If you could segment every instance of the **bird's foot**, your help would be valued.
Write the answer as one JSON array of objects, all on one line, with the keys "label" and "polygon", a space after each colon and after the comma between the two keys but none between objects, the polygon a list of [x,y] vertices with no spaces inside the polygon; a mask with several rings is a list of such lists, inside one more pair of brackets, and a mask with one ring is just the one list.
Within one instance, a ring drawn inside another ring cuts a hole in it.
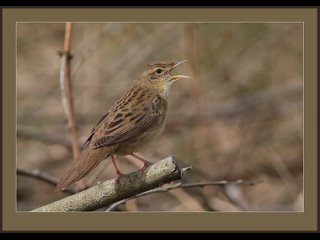
[{"label": "bird's foot", "polygon": [[122,175],[124,175],[119,169],[117,166],[116,161],[113,155],[111,155],[113,165],[114,165],[116,172],[117,175],[116,182],[115,181],[116,185],[119,185],[119,180]]},{"label": "bird's foot", "polygon": [[146,169],[153,164],[153,163],[146,161],[145,163],[144,161],[144,166],[139,170],[141,175],[143,175]]},{"label": "bird's foot", "polygon": [[138,155],[134,153],[130,154],[130,155],[139,160],[143,162],[144,164],[143,168],[139,170],[141,175],[142,175],[147,168],[153,164],[153,163],[150,162],[144,158],[139,156],[140,155]]},{"label": "bird's foot", "polygon": [[115,181],[115,183],[118,187],[120,179],[122,175],[125,175],[119,171],[118,173],[117,171],[117,177]]}]

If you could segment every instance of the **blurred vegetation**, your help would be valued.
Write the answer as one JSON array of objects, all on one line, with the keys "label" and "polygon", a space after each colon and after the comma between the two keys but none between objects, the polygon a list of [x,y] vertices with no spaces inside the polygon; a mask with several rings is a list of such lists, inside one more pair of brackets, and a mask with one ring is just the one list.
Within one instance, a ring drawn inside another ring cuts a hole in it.
[{"label": "blurred vegetation", "polygon": [[[193,24],[171,23],[75,23],[72,37],[74,102],[81,144],[96,122],[130,85],[140,67],[148,62],[158,60],[162,61],[188,59],[188,63],[180,66],[176,72],[194,77],[174,84],[171,91],[167,124],[162,135],[149,147],[140,152],[153,161],[172,155],[176,156],[182,166],[193,165],[193,170],[184,178],[185,182],[246,179],[263,179],[262,183],[252,186],[233,185],[208,187],[185,190],[188,194],[175,189],[172,194],[162,193],[143,197],[128,203],[119,210],[160,211],[195,211],[201,209],[213,211],[303,211],[303,25],[298,23],[203,23]],[[60,142],[69,140],[66,117],[63,112],[59,82],[60,59],[56,52],[63,49],[64,23],[17,23],[17,119],[18,125],[17,166],[26,169],[39,169],[60,178],[71,162],[72,157],[71,150]],[[53,191],[53,187],[34,179],[17,176],[17,208],[23,212],[66,196],[66,194]],[[109,160],[101,164],[95,172],[101,172],[91,183],[116,177]],[[122,156],[119,164],[123,172],[131,172],[138,168]],[[46,141],[41,136],[58,139],[55,143]]]}]

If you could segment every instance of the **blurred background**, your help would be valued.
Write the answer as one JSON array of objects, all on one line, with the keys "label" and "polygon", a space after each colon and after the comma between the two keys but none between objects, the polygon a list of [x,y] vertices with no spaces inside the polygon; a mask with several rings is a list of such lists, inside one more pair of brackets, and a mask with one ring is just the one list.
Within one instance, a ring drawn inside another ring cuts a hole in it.
[{"label": "blurred background", "polygon": [[[192,170],[184,177],[183,182],[190,183],[221,180],[263,180],[252,186],[237,184],[228,184],[224,186],[209,186],[201,188],[175,189],[169,192],[153,194],[130,201],[114,210],[121,211],[303,211],[304,202],[303,189],[303,25],[299,23],[201,23],[197,24],[171,23],[75,23],[72,36],[72,72],[74,101],[79,138],[79,143],[83,143],[91,129],[98,120],[129,87],[136,74],[146,62],[189,59],[174,72],[194,77],[174,84],[170,93],[167,123],[161,136],[141,153],[154,162],[174,154],[181,166],[193,166]],[[56,52],[63,49],[65,27],[64,23],[17,23],[17,168],[49,174],[57,178],[62,177],[72,161],[72,155],[66,117],[63,111],[59,81],[60,58]],[[54,191],[54,187],[42,181],[17,174],[17,211],[28,211],[69,195]],[[90,186],[98,182],[117,177],[110,160],[102,162],[96,170],[85,179]],[[133,161],[124,157],[119,157],[119,168],[126,173],[136,170],[142,166],[139,161]]]}]

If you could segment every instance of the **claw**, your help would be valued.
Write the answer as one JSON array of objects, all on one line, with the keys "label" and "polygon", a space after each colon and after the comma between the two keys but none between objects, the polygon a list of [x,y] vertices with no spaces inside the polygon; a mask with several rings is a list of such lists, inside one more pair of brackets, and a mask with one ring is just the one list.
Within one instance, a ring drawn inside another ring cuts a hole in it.
[{"label": "claw", "polygon": [[115,185],[118,186],[119,185],[120,177],[124,174],[119,174],[121,175],[118,175],[115,181]]},{"label": "claw", "polygon": [[153,164],[149,162],[145,162],[143,167],[139,170],[141,175],[143,174],[148,167],[152,165]]}]

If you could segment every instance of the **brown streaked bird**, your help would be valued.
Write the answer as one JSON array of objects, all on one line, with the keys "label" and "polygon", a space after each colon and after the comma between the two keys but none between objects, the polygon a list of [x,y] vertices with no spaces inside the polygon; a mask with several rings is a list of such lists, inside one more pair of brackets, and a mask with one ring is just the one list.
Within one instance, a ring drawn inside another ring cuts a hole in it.
[{"label": "brown streaked bird", "polygon": [[186,78],[190,76],[178,75],[172,75],[172,70],[177,66],[187,61],[183,61],[167,62],[153,62],[146,64],[144,68],[138,73],[131,87],[111,108],[97,123],[93,128],[84,145],[84,149],[79,159],[74,162],[56,186],[56,190],[64,190],[70,185],[78,181],[90,173],[103,160],[110,156],[114,165],[118,177],[122,175],[116,164],[114,155],[130,155],[145,163],[142,170],[152,163],[135,154],[141,148],[159,135],[165,125],[167,109],[167,101],[171,84],[179,79]]}]

